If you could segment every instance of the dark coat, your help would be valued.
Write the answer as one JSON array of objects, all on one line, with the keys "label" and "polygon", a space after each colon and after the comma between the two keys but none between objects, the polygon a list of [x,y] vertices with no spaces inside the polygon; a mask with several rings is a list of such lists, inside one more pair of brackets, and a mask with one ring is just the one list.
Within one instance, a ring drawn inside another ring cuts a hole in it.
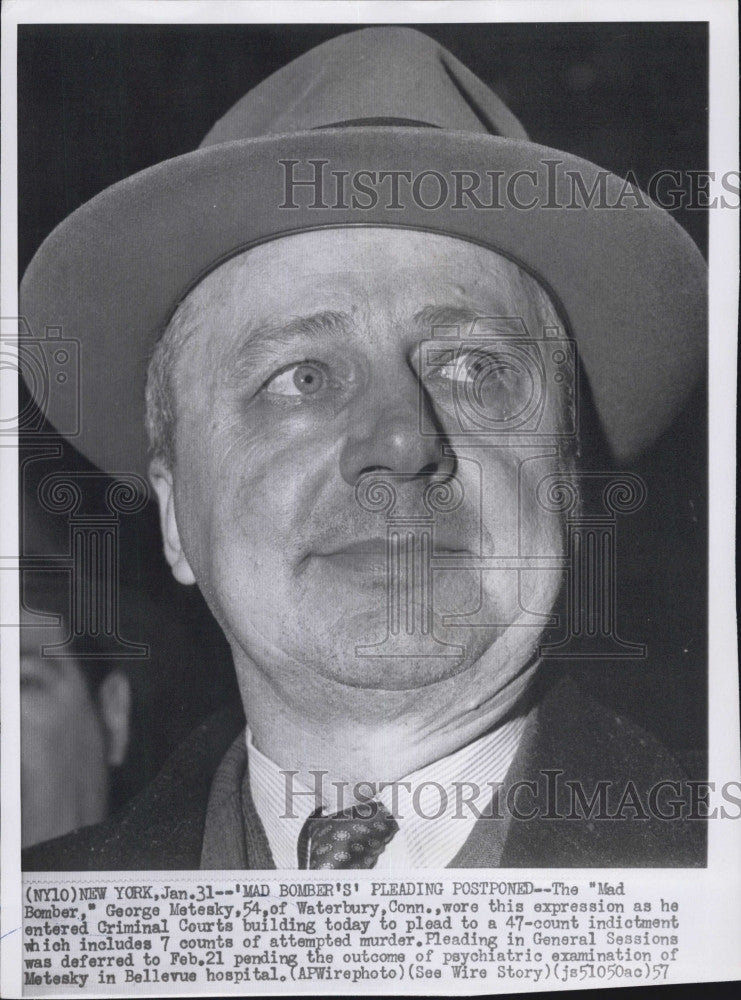
[{"label": "dark coat", "polygon": [[[492,867],[499,856],[499,867],[698,867],[706,865],[706,822],[690,818],[664,819],[651,807],[650,790],[660,782],[680,782],[681,796],[672,788],[657,799],[660,809],[669,814],[669,799],[684,798],[686,814],[689,795],[683,770],[660,743],[630,722],[591,700],[569,679],[553,681],[545,677],[535,723],[529,727],[501,791],[499,812],[510,819],[480,819],[450,867]],[[206,811],[213,775],[244,721],[236,712],[223,711],[203,722],[173,755],[155,780],[117,815],[105,822],[27,849],[22,862],[25,871],[199,869]],[[608,782],[606,814],[613,818],[599,818],[599,804],[580,809],[566,782],[579,781],[588,801],[598,782]],[[249,868],[272,868],[269,851],[248,851]],[[267,843],[254,809],[247,808],[245,822],[254,824],[252,843]],[[505,803],[507,793],[521,817],[536,811],[534,818],[513,818]],[[556,798],[548,793],[549,782],[560,790]]]}]

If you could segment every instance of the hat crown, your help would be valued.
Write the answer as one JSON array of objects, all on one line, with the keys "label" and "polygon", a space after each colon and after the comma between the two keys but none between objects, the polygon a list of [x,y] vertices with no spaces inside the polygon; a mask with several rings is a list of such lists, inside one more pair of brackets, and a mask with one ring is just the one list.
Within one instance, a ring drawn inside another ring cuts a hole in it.
[{"label": "hat crown", "polygon": [[250,138],[338,126],[365,125],[424,126],[491,134],[516,139],[527,139],[525,130],[496,94],[435,40],[413,29],[381,27],[347,33],[334,38],[300,56],[247,93],[212,128],[201,143],[201,147]]}]

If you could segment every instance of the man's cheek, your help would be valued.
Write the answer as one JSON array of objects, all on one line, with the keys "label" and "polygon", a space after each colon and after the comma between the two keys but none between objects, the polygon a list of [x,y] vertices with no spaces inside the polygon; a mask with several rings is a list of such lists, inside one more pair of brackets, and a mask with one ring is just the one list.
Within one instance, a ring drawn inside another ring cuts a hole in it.
[{"label": "man's cheek", "polygon": [[268,481],[278,459],[273,441],[253,428],[245,428],[234,420],[206,444],[204,436],[195,434],[195,428],[180,440],[176,481],[176,495],[179,510],[187,517],[191,530],[204,534],[220,524],[228,517],[233,519],[240,507],[255,504],[256,499],[265,493]]},{"label": "man's cheek", "polygon": [[480,452],[481,458],[474,462],[468,461],[460,463],[459,475],[465,496],[464,503],[473,512],[482,529],[482,555],[513,555],[517,550],[520,515],[519,509],[520,499],[518,485],[518,467],[511,455],[501,449],[490,448],[489,453]]},{"label": "man's cheek", "polygon": [[240,455],[240,467],[236,475],[230,475],[231,491],[236,512],[271,521],[291,519],[303,520],[311,506],[311,500],[322,469],[326,477],[326,467],[323,461],[321,448],[308,446],[303,442],[292,439],[264,440]]},{"label": "man's cheek", "polygon": [[234,484],[235,506],[237,510],[253,513],[258,516],[302,526],[311,513],[318,499],[339,476],[338,457],[341,444],[341,429],[333,423],[321,426],[321,433],[312,421],[296,419],[267,424],[261,433],[254,433],[248,438],[244,437],[239,447],[231,446],[231,453],[239,461],[229,465],[229,478]]},{"label": "man's cheek", "polygon": [[560,463],[551,455],[539,455],[537,453],[522,461],[519,467],[517,496],[514,502],[517,510],[520,553],[524,556],[534,557],[541,556],[547,557],[560,554],[563,546],[563,514],[546,504],[543,489],[555,474],[561,471]]}]

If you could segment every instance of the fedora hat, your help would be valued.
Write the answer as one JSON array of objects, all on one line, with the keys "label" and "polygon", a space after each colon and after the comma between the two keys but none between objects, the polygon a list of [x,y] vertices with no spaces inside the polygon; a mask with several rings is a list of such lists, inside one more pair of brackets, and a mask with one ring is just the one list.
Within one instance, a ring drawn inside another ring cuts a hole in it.
[{"label": "fedora hat", "polygon": [[[156,343],[179,302],[203,276],[230,257],[266,241],[307,230],[353,226],[393,226],[440,233],[481,244],[513,260],[540,281],[553,298],[576,345],[604,433],[618,463],[632,459],[667,428],[703,371],[706,348],[706,265],[694,242],[670,216],[622,179],[579,157],[530,142],[520,123],[490,89],[438,43],[414,29],[380,27],[340,35],[301,56],[247,93],[210,131],[197,150],[157,164],[105,190],[65,219],[43,243],[25,273],[20,292],[21,314],[37,338],[50,326],[80,343],[80,428],[72,440],[98,467],[113,473],[146,470],[147,446],[143,413],[147,367]],[[37,384],[29,386],[51,422],[62,429],[67,400]]]}]

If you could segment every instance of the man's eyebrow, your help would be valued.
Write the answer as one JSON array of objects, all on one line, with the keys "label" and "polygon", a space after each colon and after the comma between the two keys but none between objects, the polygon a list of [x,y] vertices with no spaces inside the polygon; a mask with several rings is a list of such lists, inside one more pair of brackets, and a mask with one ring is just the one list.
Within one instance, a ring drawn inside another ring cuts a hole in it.
[{"label": "man's eyebrow", "polygon": [[467,332],[471,325],[479,316],[477,312],[469,308],[450,305],[427,305],[413,315],[412,320],[413,324],[420,329],[428,336],[433,336],[436,328],[466,327],[463,332],[459,328],[459,333]]},{"label": "man's eyebrow", "polygon": [[[240,379],[248,372],[263,362],[271,363],[274,359],[277,348],[289,347],[292,342],[301,338],[347,336],[354,324],[351,315],[342,311],[325,310],[276,322],[270,321],[245,327],[244,336],[225,359],[224,369],[229,375]],[[459,334],[466,334],[475,320],[481,318],[479,313],[471,308],[452,305],[427,304],[413,314],[408,322],[425,336],[434,336],[435,330],[455,328]]]},{"label": "man's eyebrow", "polygon": [[245,328],[245,334],[226,359],[226,367],[230,374],[240,375],[264,361],[273,361],[277,347],[290,346],[292,342],[301,338],[336,337],[346,336],[352,325],[352,320],[349,314],[336,311],[320,311],[303,316],[298,316],[278,322],[270,321]]}]

